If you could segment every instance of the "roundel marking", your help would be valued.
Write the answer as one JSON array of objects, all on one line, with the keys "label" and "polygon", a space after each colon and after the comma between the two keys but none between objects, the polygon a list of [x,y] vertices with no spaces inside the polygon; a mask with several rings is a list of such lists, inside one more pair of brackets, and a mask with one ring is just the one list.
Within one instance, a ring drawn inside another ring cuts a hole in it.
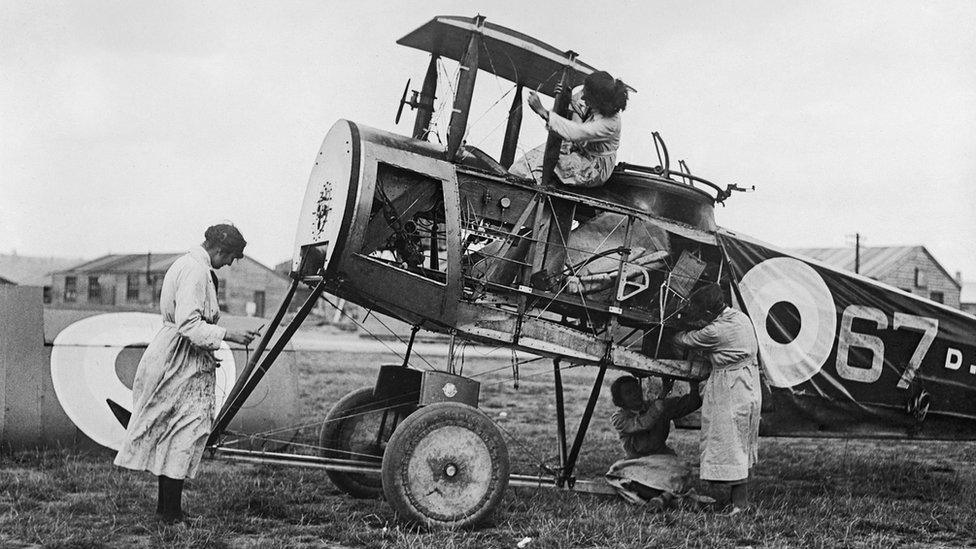
[{"label": "roundel marking", "polygon": [[[162,317],[158,314],[130,312],[102,314],[85,318],[66,327],[55,338],[51,353],[51,376],[55,393],[66,415],[84,434],[99,444],[115,450],[121,447],[125,433],[119,414],[128,415],[132,409],[132,390],[120,379],[117,362],[127,355],[134,358],[134,353],[122,353],[128,347],[148,345],[162,326]],[[220,408],[236,378],[236,367],[232,352],[225,342],[215,354],[222,367],[216,369],[215,391],[216,409]]]},{"label": "roundel marking", "polygon": [[766,260],[752,267],[743,277],[739,285],[744,303],[755,327],[769,382],[774,387],[792,387],[810,379],[820,371],[829,357],[834,342],[837,319],[832,295],[821,276],[808,264],[790,257],[780,257]]}]

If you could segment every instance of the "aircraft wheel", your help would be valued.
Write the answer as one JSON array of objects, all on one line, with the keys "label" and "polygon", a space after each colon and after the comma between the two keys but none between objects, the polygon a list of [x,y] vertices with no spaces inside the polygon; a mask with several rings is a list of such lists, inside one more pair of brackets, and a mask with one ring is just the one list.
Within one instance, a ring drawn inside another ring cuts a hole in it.
[{"label": "aircraft wheel", "polygon": [[476,523],[490,515],[501,500],[509,480],[509,458],[507,446],[501,432],[480,410],[460,403],[445,402],[430,405],[420,409],[401,423],[391,437],[383,456],[382,470],[383,490],[387,500],[399,516],[409,521],[437,527],[465,527]]},{"label": "aircraft wheel", "polygon": [[[393,409],[389,412],[384,435],[378,435],[383,418],[383,404],[375,401],[372,387],[366,387],[351,392],[338,401],[329,412],[319,434],[319,442],[324,457],[355,460],[377,463],[382,459],[385,442],[388,438],[393,419]],[[363,498],[376,498],[382,496],[382,485],[380,475],[337,472],[329,470],[327,474],[332,482],[342,491],[354,497]]]}]

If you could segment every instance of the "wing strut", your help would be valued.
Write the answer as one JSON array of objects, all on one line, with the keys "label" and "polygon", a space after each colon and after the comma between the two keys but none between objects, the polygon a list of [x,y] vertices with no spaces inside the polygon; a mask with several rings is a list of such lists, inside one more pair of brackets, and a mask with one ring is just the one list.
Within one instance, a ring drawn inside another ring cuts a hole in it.
[{"label": "wing strut", "polygon": [[437,80],[437,62],[440,57],[436,54],[432,54],[430,60],[422,87],[417,106],[417,111],[412,137],[416,139],[426,140],[434,108],[434,104]]},{"label": "wing strut", "polygon": [[567,457],[565,419],[564,394],[560,366],[560,358],[555,358],[553,362],[557,423],[557,434],[559,441],[559,448],[560,474],[556,480],[557,486],[562,487],[565,483],[565,479],[564,475]]},{"label": "wing strut", "polygon": [[597,401],[601,391],[604,378],[607,368],[606,362],[602,362],[599,367],[599,371],[595,380],[582,417],[581,418],[577,433],[568,456],[562,466],[559,477],[560,482],[567,484],[571,489],[576,480],[572,475]]},{"label": "wing strut", "polygon": [[245,401],[258,384],[320,298],[325,288],[324,280],[319,281],[302,306],[268,353],[257,367],[258,361],[269,343],[293,298],[299,282],[296,278],[271,324],[266,331],[245,369],[238,378],[218,416],[206,445],[211,446],[216,443]]},{"label": "wing strut", "polygon": [[483,38],[482,31],[486,17],[478,16],[475,19],[477,30],[471,33],[465,55],[460,65],[460,73],[450,121],[448,136],[447,159],[453,161],[458,153],[463,141],[472,99],[477,73],[479,69],[479,56]]},{"label": "wing strut", "polygon": [[[542,182],[544,186],[551,186],[556,183],[554,169],[558,161],[562,140],[561,136],[554,131],[549,130],[543,160]],[[566,116],[572,96],[572,90],[568,80],[570,67],[577,57],[575,52],[569,51],[565,53],[568,58],[568,62],[562,69],[559,82],[556,89],[556,94],[552,111],[561,116]]]},{"label": "wing strut", "polygon": [[509,110],[508,119],[502,150],[499,160],[500,164],[507,169],[511,168],[514,161],[522,122],[523,87],[522,84],[517,84],[516,89],[511,106]]}]

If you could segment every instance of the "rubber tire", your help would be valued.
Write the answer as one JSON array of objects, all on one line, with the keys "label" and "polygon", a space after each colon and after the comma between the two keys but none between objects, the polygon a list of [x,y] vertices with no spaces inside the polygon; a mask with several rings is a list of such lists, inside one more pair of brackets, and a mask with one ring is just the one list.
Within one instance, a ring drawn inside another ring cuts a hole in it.
[{"label": "rubber tire", "polygon": [[[329,412],[319,434],[319,445],[322,449],[322,456],[343,459],[362,459],[359,453],[375,454],[378,460],[383,456],[383,448],[374,446],[351,448],[350,437],[354,435],[376,437],[383,406],[375,402],[372,387],[364,387],[347,394],[335,404]],[[347,494],[357,498],[377,498],[383,495],[381,475],[349,473],[327,470],[327,475],[337,488]],[[376,414],[362,414],[374,410]],[[387,421],[392,422],[392,412]],[[357,454],[349,454],[350,450]]]},{"label": "rubber tire", "polygon": [[[489,516],[501,501],[509,480],[509,457],[507,445],[499,429],[483,412],[470,406],[453,402],[442,402],[423,407],[410,416],[399,425],[390,439],[383,456],[382,469],[383,490],[387,500],[401,519],[430,527],[459,528],[474,525]],[[424,494],[411,490],[410,483],[420,482],[411,470],[431,474],[439,484],[450,492],[459,492],[455,488],[466,489],[461,484],[465,479],[465,465],[473,462],[464,460],[466,451],[488,461],[489,475],[482,488],[478,486],[471,487],[474,497],[480,496],[475,504],[449,514],[438,512],[430,506],[446,502],[452,499],[440,490],[435,498],[429,498],[434,491]],[[445,458],[452,464],[456,463],[457,479],[451,480],[443,472],[440,479],[435,478],[440,474],[430,466],[434,459]],[[429,449],[432,443],[437,445],[436,451],[415,457],[415,452],[422,443]],[[463,437],[446,439],[440,437],[451,436],[450,431]],[[431,467],[429,472],[422,467]]]}]

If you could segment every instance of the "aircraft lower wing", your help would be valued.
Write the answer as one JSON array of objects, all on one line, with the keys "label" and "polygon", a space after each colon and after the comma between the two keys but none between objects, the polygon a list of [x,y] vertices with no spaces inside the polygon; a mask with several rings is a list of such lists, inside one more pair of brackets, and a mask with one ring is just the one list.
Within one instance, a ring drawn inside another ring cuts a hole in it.
[{"label": "aircraft lower wing", "polygon": [[765,435],[910,437],[941,439],[976,439],[976,317],[863,277],[786,253],[723,229],[718,234],[734,283],[734,296],[756,326],[765,383],[762,430]]}]

